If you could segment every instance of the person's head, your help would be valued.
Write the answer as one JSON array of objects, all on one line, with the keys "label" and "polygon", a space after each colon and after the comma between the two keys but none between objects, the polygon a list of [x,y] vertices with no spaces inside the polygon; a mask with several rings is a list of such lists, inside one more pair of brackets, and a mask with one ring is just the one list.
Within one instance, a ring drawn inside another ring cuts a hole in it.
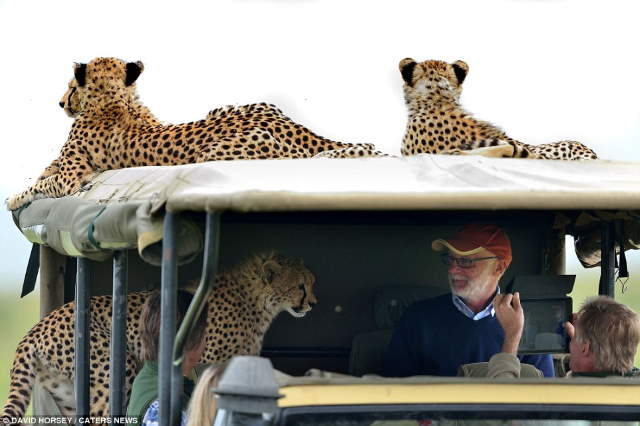
[{"label": "person's head", "polygon": [[[156,361],[158,357],[160,335],[161,311],[161,300],[160,291],[154,291],[145,302],[141,315],[140,329],[141,337],[141,361]],[[204,335],[206,330],[208,306],[206,302],[199,316],[196,320],[185,342],[183,366],[183,371],[188,371],[196,365],[205,348],[205,342]],[[177,313],[176,317],[177,323],[178,329],[186,313],[193,297],[189,292],[178,290],[176,297]]]},{"label": "person's head", "polygon": [[187,416],[188,420],[187,426],[212,425],[215,417],[216,409],[217,408],[212,389],[216,387],[225,368],[226,364],[209,366],[198,379],[197,384],[191,396],[189,404]]},{"label": "person's head", "polygon": [[570,369],[574,372],[614,372],[623,374],[632,369],[636,352],[640,341],[640,318],[635,312],[623,304],[607,297],[602,296],[590,299],[586,302],[578,313],[574,324],[575,333],[570,345]]},{"label": "person's head", "polygon": [[485,300],[495,292],[499,280],[506,270],[511,262],[512,258],[510,240],[502,229],[494,225],[469,224],[461,228],[450,238],[433,240],[432,249],[442,253],[443,261],[448,267],[449,284],[453,293],[466,300],[473,301]]}]

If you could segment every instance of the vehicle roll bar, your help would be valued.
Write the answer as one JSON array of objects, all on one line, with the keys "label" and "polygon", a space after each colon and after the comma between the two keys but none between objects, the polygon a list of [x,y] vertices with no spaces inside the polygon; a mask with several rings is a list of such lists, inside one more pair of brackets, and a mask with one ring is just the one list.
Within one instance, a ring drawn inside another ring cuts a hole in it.
[{"label": "vehicle roll bar", "polygon": [[75,393],[76,411],[76,416],[80,418],[89,416],[90,410],[89,361],[89,349],[90,337],[89,333],[90,325],[90,273],[89,260],[85,258],[77,258],[77,275],[75,293],[75,337],[74,341],[75,361],[74,389]]},{"label": "vehicle roll bar", "polygon": [[127,348],[126,341],[127,314],[128,264],[128,254],[126,250],[114,252],[113,265],[112,317],[111,333],[109,381],[110,396],[109,394],[109,412],[111,417],[121,417],[126,414],[125,397],[125,371],[126,365],[125,361]]},{"label": "vehicle roll bar", "polygon": [[181,407],[181,397],[183,389],[183,380],[182,367],[184,347],[188,336],[196,320],[202,311],[212,281],[217,271],[219,255],[220,213],[216,212],[207,213],[205,229],[205,244],[203,262],[203,270],[198,287],[176,336],[177,259],[175,250],[177,230],[177,220],[176,215],[170,212],[166,212],[164,223],[163,254],[161,289],[161,333],[159,362],[160,418],[160,426],[179,426]]},{"label": "vehicle roll bar", "polygon": [[171,401],[171,378],[172,352],[174,344],[176,325],[176,314],[177,306],[176,302],[177,282],[177,257],[175,252],[177,239],[177,216],[167,210],[164,220],[162,251],[161,280],[161,320],[158,358],[159,362],[159,396],[159,408],[160,426],[169,426],[177,424],[172,420]]}]

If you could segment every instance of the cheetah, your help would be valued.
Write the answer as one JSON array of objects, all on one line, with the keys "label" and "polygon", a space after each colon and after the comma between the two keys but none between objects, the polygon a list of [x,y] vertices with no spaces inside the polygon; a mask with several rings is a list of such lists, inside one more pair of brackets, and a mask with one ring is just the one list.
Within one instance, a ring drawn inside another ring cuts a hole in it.
[{"label": "cheetah", "polygon": [[[209,308],[205,333],[206,347],[200,363],[222,363],[234,355],[259,355],[264,336],[276,314],[285,311],[297,318],[305,316],[317,302],[313,291],[315,277],[300,259],[293,259],[277,253],[261,253],[250,257],[237,265],[222,271],[214,277],[207,300]],[[74,367],[74,302],[70,302],[48,314],[30,330],[18,345],[10,377],[10,392],[1,417],[22,417],[28,405],[36,374],[46,390],[52,394],[64,416],[75,415],[75,403],[73,387]],[[91,297],[90,326],[90,416],[108,416],[109,384],[109,349],[112,309],[111,296]],[[139,332],[142,307],[151,292],[139,292],[128,295],[126,377],[126,394],[128,399],[134,378],[141,365],[141,341]]]},{"label": "cheetah", "polygon": [[399,67],[404,83],[405,100],[409,113],[409,118],[401,149],[403,156],[425,153],[443,153],[464,154],[468,151],[473,150],[487,156],[571,160],[597,159],[596,153],[581,143],[573,141],[563,141],[539,145],[529,145],[510,138],[499,128],[487,122],[476,119],[462,107],[459,100],[463,83],[468,73],[469,67],[465,62],[459,60],[450,64],[440,60],[429,60],[419,63],[409,57],[399,62]]},{"label": "cheetah", "polygon": [[[380,155],[371,144],[361,145],[333,141],[317,135],[305,127],[294,122],[273,105],[259,104],[222,108],[212,111],[207,119],[188,123],[163,125],[142,108],[136,93],[136,81],[145,68],[141,62],[125,62],[116,58],[96,58],[88,63],[74,65],[74,79],[61,106],[75,118],[68,138],[58,156],[30,188],[9,198],[6,203],[9,210],[15,210],[39,197],[60,197],[74,193],[88,183],[99,172],[127,167],[171,165],[221,160],[258,159],[308,158],[329,150],[341,150],[343,156],[366,156]],[[342,148],[360,147],[354,151]]]},{"label": "cheetah", "polygon": [[[74,78],[69,82],[67,90],[60,100],[59,105],[70,118],[75,118],[81,110],[81,100],[78,91],[78,81]],[[133,120],[152,126],[164,124],[155,117],[147,107],[140,102],[137,96],[129,103],[129,112]],[[36,180],[37,182],[51,175],[59,172],[59,168],[58,159],[54,159],[50,165],[49,164]]]}]

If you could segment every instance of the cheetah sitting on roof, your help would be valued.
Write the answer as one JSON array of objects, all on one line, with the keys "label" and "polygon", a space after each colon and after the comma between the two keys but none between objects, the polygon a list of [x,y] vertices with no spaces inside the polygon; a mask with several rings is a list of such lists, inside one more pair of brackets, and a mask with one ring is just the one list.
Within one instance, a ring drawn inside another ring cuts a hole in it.
[{"label": "cheetah sitting on roof", "polygon": [[94,175],[105,170],[137,166],[170,165],[222,160],[251,159],[307,158],[336,149],[337,154],[324,156],[357,157],[382,155],[370,144],[351,144],[332,141],[317,135],[305,127],[294,122],[273,105],[255,104],[231,108],[223,108],[211,112],[208,119],[178,125],[161,125],[137,100],[135,82],[143,70],[142,62],[128,63],[115,58],[97,58],[86,64],[75,64],[74,77],[67,93],[69,100],[60,103],[75,118],[68,139],[61,150],[60,156],[45,170],[38,181],[26,191],[8,198],[7,207],[13,211],[38,197],[60,197],[74,193],[91,180]]},{"label": "cheetah sitting on roof", "polygon": [[529,145],[510,138],[499,128],[487,122],[478,120],[462,108],[459,100],[463,82],[468,72],[468,65],[462,61],[457,61],[451,64],[436,60],[429,60],[419,63],[407,57],[398,64],[404,83],[405,101],[409,111],[409,118],[401,149],[402,155],[412,155],[424,153],[443,153],[464,154],[468,151],[490,156],[570,160],[597,159],[596,153],[578,141],[564,141],[539,145]]},{"label": "cheetah sitting on roof", "polygon": [[[317,302],[313,292],[315,277],[300,259],[291,259],[275,253],[255,255],[234,267],[223,271],[215,277],[207,300],[209,308],[205,334],[206,348],[200,360],[201,363],[222,363],[234,355],[259,355],[264,336],[272,321],[281,312],[286,311],[295,317],[304,317]],[[70,302],[50,313],[32,328],[18,345],[12,369],[9,395],[0,419],[23,417],[29,403],[36,374],[44,388],[51,394],[65,416],[75,415],[75,402],[73,388],[74,366],[74,302]],[[109,345],[111,332],[112,296],[91,297],[90,340],[90,417],[108,416],[109,384]],[[139,331],[142,306],[152,292],[141,292],[128,295],[126,379],[127,400],[131,385],[140,366],[141,342]]]}]

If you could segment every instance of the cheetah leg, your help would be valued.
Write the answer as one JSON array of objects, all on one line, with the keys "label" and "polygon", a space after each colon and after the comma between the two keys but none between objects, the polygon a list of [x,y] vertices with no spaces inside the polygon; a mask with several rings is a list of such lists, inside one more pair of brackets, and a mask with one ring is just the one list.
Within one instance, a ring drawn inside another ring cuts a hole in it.
[{"label": "cheetah leg", "polygon": [[468,150],[464,150],[456,149],[443,152],[443,154],[452,155],[477,155],[486,157],[495,158],[512,157],[514,152],[514,147],[508,144],[502,144],[495,146],[485,147]]},{"label": "cheetah leg", "polygon": [[516,158],[520,158],[537,159],[542,158],[532,150],[532,146],[520,142],[514,141],[508,141],[513,146],[514,152],[512,157]]},{"label": "cheetah leg", "polygon": [[37,352],[35,342],[33,342],[29,333],[18,345],[12,367],[10,371],[10,387],[8,397],[0,417],[4,419],[11,417],[23,417],[30,401],[35,379],[37,359]]},{"label": "cheetah leg", "polygon": [[[109,415],[109,381],[110,369],[109,358],[110,332],[103,328],[104,324],[90,326],[91,339],[90,354],[90,376],[89,380],[90,392],[90,417],[104,417]],[[73,387],[68,388],[61,385],[65,378],[72,386],[73,374],[69,377],[59,377],[49,378],[46,372],[42,376],[49,381],[43,380],[43,385],[52,395],[58,404],[64,416],[75,415],[76,408]],[[129,400],[132,384],[138,369],[137,362],[131,353],[127,351],[125,362],[125,411]],[[74,360],[74,356],[70,358]]]},{"label": "cheetah leg", "polygon": [[8,210],[15,210],[39,197],[45,198],[50,197],[60,197],[74,193],[91,180],[95,173],[88,161],[85,157],[76,155],[70,156],[61,156],[59,163],[59,172],[51,175],[37,182],[28,189],[19,194],[10,197],[6,202]]},{"label": "cheetah leg", "polygon": [[56,159],[52,161],[52,163],[48,166],[47,166],[38,178],[37,181],[39,181],[47,177],[55,174],[59,172],[59,164],[58,159]]},{"label": "cheetah leg", "polygon": [[[57,372],[50,371],[41,364],[37,370],[37,379],[40,385],[41,389],[49,393],[56,404],[60,414],[66,417],[75,415],[75,410],[74,387],[73,381],[66,376]],[[55,412],[44,412],[42,411],[34,414],[51,416],[59,413]]]}]

